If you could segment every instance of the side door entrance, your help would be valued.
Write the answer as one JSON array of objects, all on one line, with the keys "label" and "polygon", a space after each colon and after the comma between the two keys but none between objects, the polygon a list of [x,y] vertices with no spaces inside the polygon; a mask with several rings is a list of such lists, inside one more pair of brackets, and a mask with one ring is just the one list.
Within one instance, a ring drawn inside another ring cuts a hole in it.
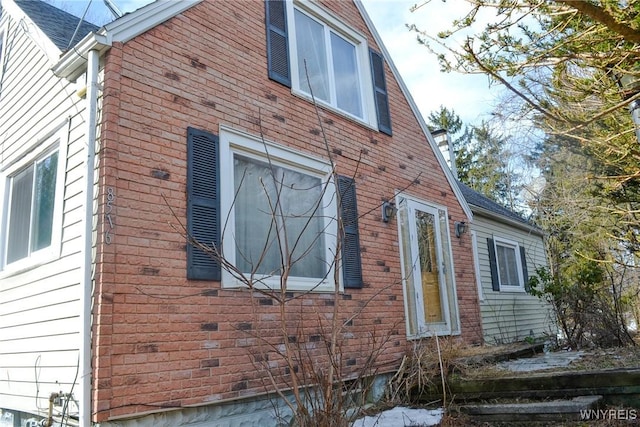
[{"label": "side door entrance", "polygon": [[449,249],[448,240],[443,244],[448,232],[442,229],[442,213],[436,208],[414,200],[401,197],[398,204],[399,208],[398,214],[401,237],[401,248],[403,263],[403,280],[408,323],[408,332],[410,336],[445,335],[452,333],[449,291],[445,275],[451,275],[449,258],[444,251]]}]

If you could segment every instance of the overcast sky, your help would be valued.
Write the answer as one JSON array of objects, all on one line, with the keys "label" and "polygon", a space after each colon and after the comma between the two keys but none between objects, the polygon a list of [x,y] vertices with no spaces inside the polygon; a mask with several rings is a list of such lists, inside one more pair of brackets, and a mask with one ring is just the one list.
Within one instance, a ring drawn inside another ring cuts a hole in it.
[{"label": "overcast sky", "polygon": [[[487,77],[478,75],[463,75],[456,73],[441,73],[435,57],[416,41],[416,34],[409,31],[405,25],[412,23],[434,35],[447,28],[453,19],[460,18],[468,7],[468,3],[463,0],[431,0],[430,4],[414,12],[410,11],[411,6],[423,0],[362,0],[375,26],[417,105],[425,118],[442,105],[455,111],[466,124],[479,124],[481,119],[491,111],[496,95],[495,89],[490,93]],[[87,5],[91,4],[87,17],[92,22],[103,23],[111,18],[102,0],[46,0],[79,16],[83,13]],[[112,0],[122,12],[131,12],[152,0]],[[235,0],[239,1],[258,1],[256,0]]]}]

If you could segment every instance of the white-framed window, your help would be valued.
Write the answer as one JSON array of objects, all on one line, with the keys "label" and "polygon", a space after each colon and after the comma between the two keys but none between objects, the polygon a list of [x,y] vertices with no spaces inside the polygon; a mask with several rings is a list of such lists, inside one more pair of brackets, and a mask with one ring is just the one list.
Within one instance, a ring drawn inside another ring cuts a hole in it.
[{"label": "white-framed window", "polygon": [[447,211],[446,207],[438,206],[404,194],[399,194],[396,198],[396,206],[398,206],[398,221],[403,288],[407,326],[407,336],[412,339],[436,335],[454,335],[460,333],[460,326],[456,287]]},{"label": "white-framed window", "polygon": [[[331,167],[326,162],[291,150],[282,146],[227,128],[220,128],[220,176],[225,178],[225,184],[220,187],[221,211],[221,245],[225,260],[234,265],[245,279],[250,277],[256,286],[276,289],[282,286],[283,269],[288,266],[286,290],[334,291],[334,266],[337,231],[335,189],[331,179]],[[222,287],[237,287],[246,285],[240,277],[222,269]]]},{"label": "white-framed window", "polygon": [[[5,37],[6,32],[4,28],[0,27],[0,97],[2,93],[2,88],[4,79],[3,74],[4,76],[6,64],[5,55],[6,46]],[[1,15],[1,9],[0,12]]]},{"label": "white-framed window", "polygon": [[496,260],[497,274],[499,282],[500,291],[525,291],[523,271],[520,246],[517,242],[502,238],[494,237]]},{"label": "white-framed window", "polygon": [[318,102],[352,118],[365,123],[372,127],[377,127],[377,122],[367,42],[365,37],[345,24],[323,8],[309,1],[289,1],[287,5],[287,19],[289,27],[289,45],[292,85],[293,92],[304,97],[311,97],[311,91]]},{"label": "white-framed window", "polygon": [[42,142],[26,156],[8,167],[2,173],[3,188],[2,235],[2,269],[6,272],[18,271],[47,261],[59,255],[60,248],[63,198],[66,150],[66,128]]}]

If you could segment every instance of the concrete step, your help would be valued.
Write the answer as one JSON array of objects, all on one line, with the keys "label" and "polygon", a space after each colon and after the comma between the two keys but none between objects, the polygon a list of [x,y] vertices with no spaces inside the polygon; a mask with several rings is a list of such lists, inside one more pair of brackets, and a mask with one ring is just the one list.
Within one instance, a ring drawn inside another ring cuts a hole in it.
[{"label": "concrete step", "polygon": [[[469,403],[474,401],[492,399],[517,399],[521,398],[545,400],[550,398],[557,399],[565,399],[581,396],[603,395],[607,404],[637,407],[640,403],[640,368],[592,371],[552,372],[542,374],[522,374],[515,376],[495,377],[471,379],[457,378],[449,378],[447,382],[448,395],[453,396],[456,401]],[[441,385],[436,382],[431,388],[423,391],[418,399],[423,402],[430,402],[440,399],[442,395]]]},{"label": "concrete step", "polygon": [[601,395],[595,396],[579,396],[569,400],[562,400],[542,401],[522,403],[497,403],[489,404],[485,403],[462,405],[457,408],[459,412],[465,414],[476,421],[489,422],[527,422],[550,421],[583,421],[589,410],[595,409],[598,403],[603,400]]}]

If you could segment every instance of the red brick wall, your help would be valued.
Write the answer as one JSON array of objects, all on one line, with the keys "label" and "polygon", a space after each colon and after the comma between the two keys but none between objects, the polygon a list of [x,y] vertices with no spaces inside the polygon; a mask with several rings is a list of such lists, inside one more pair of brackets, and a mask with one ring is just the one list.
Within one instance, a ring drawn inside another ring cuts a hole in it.
[{"label": "red brick wall", "polygon": [[[216,133],[221,123],[256,135],[260,134],[259,119],[266,138],[326,158],[313,105],[292,95],[289,89],[267,78],[263,3],[255,1],[237,2],[206,1],[125,44],[113,46],[107,55],[103,102],[95,304],[94,413],[95,421],[168,407],[203,404],[266,391],[252,360],[264,360],[264,354],[256,354],[256,335],[271,334],[275,343],[284,339],[273,329],[279,306],[247,291],[221,289],[219,282],[186,281],[185,238],[181,235],[186,219],[186,128],[191,126]],[[407,187],[407,193],[448,207],[451,230],[455,221],[466,217],[388,67],[386,71],[394,138],[376,132],[323,108],[320,113],[334,159],[341,174],[352,175],[358,162],[357,187],[365,287],[345,292],[339,301],[342,320],[363,309],[346,330],[350,334],[344,343],[345,363],[357,366],[366,358],[370,333],[390,336],[380,360],[382,371],[395,369],[407,349],[397,227],[396,220],[386,224],[381,221],[379,203],[392,197],[395,189]],[[481,332],[469,234],[452,240],[463,340],[479,343]],[[306,332],[296,339],[308,341],[312,352],[320,352],[318,318],[332,312],[331,295],[309,295],[290,304],[289,325],[303,324]],[[334,0],[324,4],[362,34],[369,34],[353,3]],[[109,193],[113,228],[105,219]],[[269,362],[282,368],[272,351]],[[369,46],[377,47],[369,35]]]}]

